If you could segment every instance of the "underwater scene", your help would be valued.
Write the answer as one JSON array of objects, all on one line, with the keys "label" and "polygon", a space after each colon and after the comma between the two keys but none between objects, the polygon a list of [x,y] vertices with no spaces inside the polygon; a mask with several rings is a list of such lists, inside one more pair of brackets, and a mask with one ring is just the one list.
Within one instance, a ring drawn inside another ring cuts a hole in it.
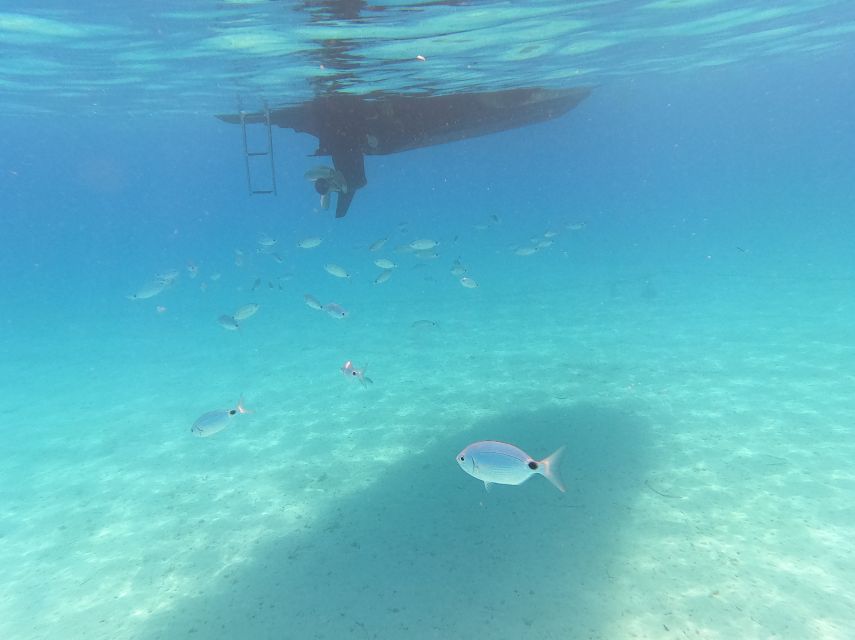
[{"label": "underwater scene", "polygon": [[618,0],[158,0],[144,3],[36,0],[0,4],[0,239],[0,393],[0,639],[148,640],[209,639],[398,640],[700,638],[851,639],[855,627],[855,4],[840,1]]}]

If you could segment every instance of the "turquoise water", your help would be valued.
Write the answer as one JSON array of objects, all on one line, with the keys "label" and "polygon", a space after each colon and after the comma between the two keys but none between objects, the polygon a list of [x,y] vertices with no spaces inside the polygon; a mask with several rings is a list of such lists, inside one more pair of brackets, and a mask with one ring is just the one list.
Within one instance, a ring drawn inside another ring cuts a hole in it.
[{"label": "turquoise water", "polygon": [[[349,3],[357,17],[320,2],[153,3],[99,11],[54,1],[0,11],[0,129],[4,143],[0,172],[2,331],[0,335],[0,639],[89,638],[851,638],[855,629],[852,543],[855,533],[855,252],[853,16],[848,3],[812,2],[775,5],[707,1],[628,3]],[[591,97],[560,119],[494,135],[366,160],[367,182],[343,220],[323,211],[303,173],[317,163],[311,136],[274,129],[279,196],[248,196],[239,129],[212,117],[245,106],[295,104],[322,90],[457,93],[527,86],[594,86]],[[454,455],[484,438],[512,442],[539,460],[564,444],[565,495],[537,476],[519,486],[485,486],[459,469]],[[242,395],[251,410],[208,439],[193,437],[190,425],[207,411],[234,408]],[[180,272],[174,284],[147,301],[126,298],[170,268]],[[236,331],[225,331],[216,318],[252,301],[261,308]],[[436,239],[438,258],[422,258],[398,248],[420,238]],[[339,321],[305,305],[306,293],[350,311]],[[364,388],[339,370],[348,359],[367,370],[374,383]],[[379,256],[398,263],[388,282],[374,286]],[[479,287],[465,289],[449,271],[458,258]],[[516,255],[549,232],[554,244],[527,256]],[[346,267],[352,277],[338,280],[323,270],[328,262]],[[265,236],[276,240],[277,261],[258,244]],[[296,242],[313,236],[322,244],[303,250]]]}]

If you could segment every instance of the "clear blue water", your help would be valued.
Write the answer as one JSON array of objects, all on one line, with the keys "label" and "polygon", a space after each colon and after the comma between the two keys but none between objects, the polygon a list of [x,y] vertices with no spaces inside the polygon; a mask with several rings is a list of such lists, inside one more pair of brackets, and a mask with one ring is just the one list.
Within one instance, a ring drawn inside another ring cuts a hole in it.
[{"label": "clear blue water", "polygon": [[[849,638],[855,628],[854,560],[855,313],[854,17],[848,3],[814,2],[775,6],[710,1],[633,3],[381,3],[361,7],[359,19],[331,15],[320,2],[139,3],[103,11],[56,1],[0,10],[0,128],[1,298],[0,387],[5,403],[0,428],[0,638],[543,638],[702,637]],[[533,86],[595,86],[590,97],[569,114],[550,122],[446,145],[366,159],[367,182],[343,220],[322,211],[303,173],[316,163],[314,137],[274,130],[279,196],[248,196],[238,129],[212,117],[243,106],[299,104],[317,89],[449,93]],[[565,444],[563,495],[542,478],[486,490],[453,459],[468,443],[487,438],[513,442],[538,459]],[[234,407],[241,394],[253,411],[211,438],[194,438],[189,427],[206,411]],[[176,284],[149,300],[127,300],[154,274],[178,268]],[[418,238],[437,239],[439,258],[427,260],[394,249]],[[216,319],[251,301],[262,306],[234,333]],[[351,311],[341,322],[305,306],[306,292]],[[367,367],[374,383],[365,389],[339,372],[346,359]],[[399,264],[388,283],[373,285],[380,255]],[[479,286],[465,289],[449,271],[458,257]],[[261,234],[276,238],[281,263],[258,251]],[[554,244],[526,257],[516,252],[555,231]],[[350,280],[334,279],[322,267],[331,261],[350,270]],[[316,235],[323,243],[307,251],[295,243]],[[383,236],[390,239],[379,254],[367,247]]]}]

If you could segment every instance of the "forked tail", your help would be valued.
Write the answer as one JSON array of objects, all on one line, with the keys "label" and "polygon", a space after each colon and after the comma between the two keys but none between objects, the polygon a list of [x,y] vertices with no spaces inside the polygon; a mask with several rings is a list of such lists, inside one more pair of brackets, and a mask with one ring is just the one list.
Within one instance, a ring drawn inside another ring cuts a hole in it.
[{"label": "forked tail", "polygon": [[563,446],[538,463],[538,471],[545,477],[561,492],[567,491],[559,474],[560,461],[565,448]]}]

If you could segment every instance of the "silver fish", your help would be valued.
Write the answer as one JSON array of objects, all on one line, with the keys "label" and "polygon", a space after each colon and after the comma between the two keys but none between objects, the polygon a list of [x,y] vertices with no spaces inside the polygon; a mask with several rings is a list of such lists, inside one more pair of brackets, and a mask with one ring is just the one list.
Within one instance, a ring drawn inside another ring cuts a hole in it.
[{"label": "silver fish", "polygon": [[337,319],[343,319],[347,317],[349,313],[346,309],[335,303],[329,303],[322,306],[323,310],[329,315]]},{"label": "silver fish", "polygon": [[478,288],[477,282],[473,279],[467,276],[462,276],[459,281],[462,286],[466,288],[475,289],[473,288]]},{"label": "silver fish", "polygon": [[374,264],[378,267],[382,269],[386,269],[387,270],[396,268],[398,266],[394,262],[388,259],[384,258],[379,258],[374,261]]},{"label": "silver fish", "polygon": [[198,437],[208,437],[221,431],[227,427],[235,416],[251,413],[243,404],[243,398],[241,398],[236,407],[230,409],[210,411],[199,417],[193,424],[191,428],[191,433]]},{"label": "silver fish", "polygon": [[465,265],[457,258],[452,265],[451,274],[458,277],[464,276],[467,270]]},{"label": "silver fish", "polygon": [[380,250],[387,242],[388,238],[383,238],[377,240],[371,244],[367,249],[371,252],[375,252]]},{"label": "silver fish", "polygon": [[383,283],[389,280],[392,275],[394,271],[390,269],[386,269],[379,274],[375,279],[373,283],[374,285],[378,285]]},{"label": "silver fish", "polygon": [[350,378],[359,380],[363,387],[366,388],[368,383],[373,383],[373,380],[365,375],[368,366],[366,365],[360,369],[355,366],[352,361],[348,360],[340,369],[344,375]]},{"label": "silver fish", "polygon": [[168,285],[162,281],[158,280],[148,282],[144,285],[136,292],[125,297],[131,300],[143,300],[151,298],[162,292]]},{"label": "silver fish", "polygon": [[486,440],[473,443],[462,450],[456,457],[459,466],[470,475],[484,482],[487,490],[492,483],[512,485],[520,485],[533,475],[541,474],[563,493],[565,488],[559,474],[559,465],[564,446],[539,462],[514,445],[502,442]]},{"label": "silver fish", "polygon": [[535,246],[526,246],[517,248],[514,252],[516,256],[529,256],[535,254],[539,249]]},{"label": "silver fish", "polygon": [[345,279],[350,278],[350,274],[346,270],[340,266],[332,263],[329,263],[323,266],[326,272],[336,277]]},{"label": "silver fish", "polygon": [[304,298],[305,302],[310,308],[318,310],[322,310],[323,306],[315,297],[310,294],[304,294]]},{"label": "silver fish", "polygon": [[222,315],[218,317],[218,322],[224,329],[228,330],[235,331],[239,329],[239,325],[235,318],[231,316],[226,315]]},{"label": "silver fish", "polygon": [[155,275],[155,279],[162,282],[167,286],[169,286],[175,282],[179,275],[179,271],[176,269],[172,269]]},{"label": "silver fish", "polygon": [[253,316],[257,312],[260,307],[260,305],[256,303],[250,303],[240,307],[240,308],[235,311],[233,318],[236,321],[242,321]]},{"label": "silver fish", "polygon": [[412,250],[417,251],[428,251],[433,249],[437,247],[439,243],[431,239],[419,239],[410,243],[409,246]]},{"label": "silver fish", "polygon": [[297,242],[297,247],[304,249],[311,249],[317,247],[322,243],[322,239],[319,237],[309,237],[301,240]]},{"label": "silver fish", "polygon": [[438,322],[433,320],[427,319],[421,319],[415,321],[411,323],[411,327],[420,329],[427,328],[438,328],[439,326]]}]

